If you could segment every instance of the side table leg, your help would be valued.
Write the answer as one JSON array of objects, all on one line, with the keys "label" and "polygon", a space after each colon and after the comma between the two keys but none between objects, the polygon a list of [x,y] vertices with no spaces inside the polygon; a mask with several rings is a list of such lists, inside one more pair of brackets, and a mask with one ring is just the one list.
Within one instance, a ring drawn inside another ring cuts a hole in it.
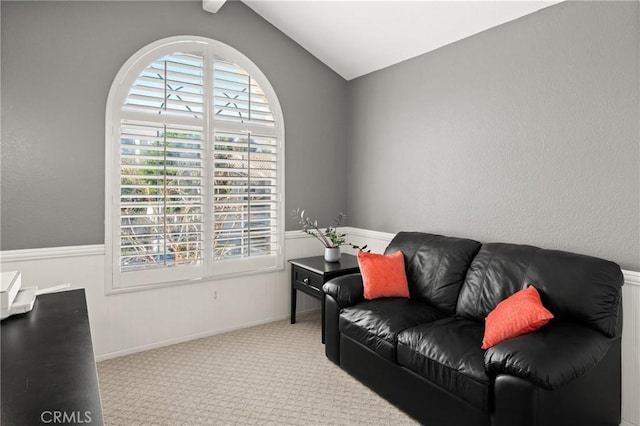
[{"label": "side table leg", "polygon": [[292,284],[291,291],[291,307],[290,320],[291,324],[295,324],[296,320],[296,309],[297,293],[297,289],[295,289]]}]

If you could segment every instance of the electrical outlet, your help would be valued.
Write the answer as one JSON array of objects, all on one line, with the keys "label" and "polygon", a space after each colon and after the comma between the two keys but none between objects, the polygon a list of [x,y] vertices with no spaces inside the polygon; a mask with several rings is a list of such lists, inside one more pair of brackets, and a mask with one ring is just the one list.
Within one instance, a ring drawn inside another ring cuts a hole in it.
[{"label": "electrical outlet", "polygon": [[213,300],[216,301],[218,300],[218,291],[219,290],[215,289],[213,291]]}]

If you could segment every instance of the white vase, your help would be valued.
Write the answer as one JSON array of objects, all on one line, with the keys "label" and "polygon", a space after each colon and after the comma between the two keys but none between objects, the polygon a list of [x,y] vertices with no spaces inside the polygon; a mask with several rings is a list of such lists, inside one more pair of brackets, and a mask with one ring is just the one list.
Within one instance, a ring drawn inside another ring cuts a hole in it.
[{"label": "white vase", "polygon": [[340,247],[333,247],[331,248],[325,248],[324,257],[325,261],[328,262],[339,262],[341,257],[341,254]]}]

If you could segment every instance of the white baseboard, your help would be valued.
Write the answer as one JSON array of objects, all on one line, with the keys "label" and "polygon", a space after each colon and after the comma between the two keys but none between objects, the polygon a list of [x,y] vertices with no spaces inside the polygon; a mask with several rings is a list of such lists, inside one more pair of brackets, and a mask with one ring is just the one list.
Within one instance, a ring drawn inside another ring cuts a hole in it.
[{"label": "white baseboard", "polygon": [[[243,324],[232,327],[179,337],[180,338],[169,339],[151,344],[130,348],[124,350],[112,352],[96,356],[96,362],[98,362],[129,355],[181,343],[226,333],[238,330],[261,325],[290,318],[289,314]],[[320,308],[312,308],[301,311],[297,311],[296,316],[320,312]]]}]

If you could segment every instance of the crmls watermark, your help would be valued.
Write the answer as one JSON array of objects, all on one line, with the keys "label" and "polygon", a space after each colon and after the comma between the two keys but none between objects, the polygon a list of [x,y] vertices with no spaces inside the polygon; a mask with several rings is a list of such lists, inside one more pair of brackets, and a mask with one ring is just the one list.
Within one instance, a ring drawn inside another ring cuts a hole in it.
[{"label": "crmls watermark", "polygon": [[55,410],[53,411],[43,411],[40,416],[41,422],[45,424],[84,424],[92,422],[91,411],[70,411],[72,412]]}]

